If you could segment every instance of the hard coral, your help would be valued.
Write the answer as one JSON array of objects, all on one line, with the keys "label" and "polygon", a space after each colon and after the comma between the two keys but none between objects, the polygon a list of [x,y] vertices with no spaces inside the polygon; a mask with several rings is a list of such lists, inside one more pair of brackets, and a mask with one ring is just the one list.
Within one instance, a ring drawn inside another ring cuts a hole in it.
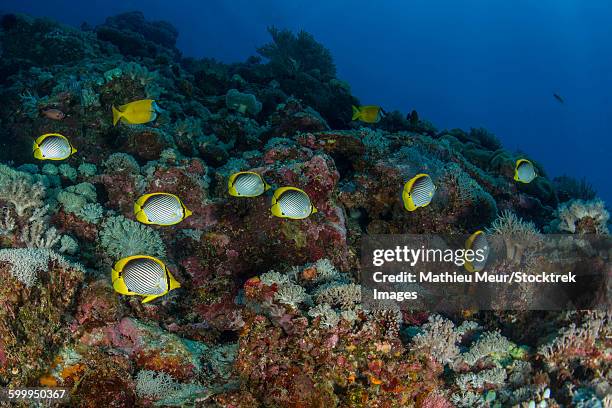
[{"label": "hard coral", "polygon": [[79,265],[73,264],[54,252],[43,249],[0,249],[0,277],[4,283],[0,292],[0,348],[5,356],[4,361],[0,360],[0,382],[14,386],[24,386],[33,383],[49,362],[54,352],[67,338],[67,326],[65,318],[74,312],[76,295],[84,277],[83,270]]},{"label": "hard coral", "polygon": [[0,186],[0,200],[11,203],[14,207],[18,216],[23,216],[29,209],[42,207],[42,205],[45,194],[45,189],[43,185],[39,183],[33,184],[23,178],[14,178],[14,179],[4,181]]}]

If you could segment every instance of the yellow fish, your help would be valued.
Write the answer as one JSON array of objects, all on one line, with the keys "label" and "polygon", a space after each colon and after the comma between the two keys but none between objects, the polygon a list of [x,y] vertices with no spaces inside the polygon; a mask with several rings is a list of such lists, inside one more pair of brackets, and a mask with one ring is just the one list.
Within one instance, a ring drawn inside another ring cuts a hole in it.
[{"label": "yellow fish", "polygon": [[154,100],[148,99],[138,100],[118,107],[112,106],[113,118],[113,125],[115,126],[120,119],[123,123],[130,124],[142,124],[150,122],[156,119],[157,115],[161,110]]},{"label": "yellow fish", "polygon": [[433,198],[436,188],[430,176],[426,174],[421,173],[412,178],[406,183],[402,192],[402,200],[407,211],[414,211],[419,208],[429,205]]},{"label": "yellow fish", "polygon": [[514,180],[523,183],[527,184],[534,180],[537,176],[537,174],[533,163],[526,159],[520,159],[516,161],[515,166]]},{"label": "yellow fish", "polygon": [[317,212],[317,210],[311,202],[309,196],[301,189],[294,187],[282,187],[275,190],[272,199],[271,211],[274,216],[282,218],[296,219],[303,219]]},{"label": "yellow fish", "polygon": [[159,192],[157,193],[146,194],[140,197],[136,202],[134,206],[134,213],[137,220],[142,223],[166,226],[174,225],[179,223],[186,218],[193,214],[182,202],[178,196],[168,193]]},{"label": "yellow fish", "polygon": [[125,295],[134,295],[145,296],[141,303],[146,303],[166,294],[170,291],[180,287],[180,283],[175,279],[162,261],[154,257],[142,255],[134,255],[122,259],[117,262],[112,269],[112,281],[114,290],[119,293]]},{"label": "yellow fish", "polygon": [[48,133],[37,138],[33,145],[33,153],[35,158],[41,160],[65,160],[77,151],[71,144],[65,136],[57,133]]},{"label": "yellow fish", "polygon": [[352,106],[353,113],[352,120],[359,120],[363,122],[370,123],[376,123],[380,121],[381,117],[381,113],[382,109],[378,106],[371,105],[369,106],[359,106],[361,107]]},{"label": "yellow fish", "polygon": [[255,197],[260,195],[271,188],[263,179],[260,175],[254,172],[246,171],[241,171],[231,175],[228,181],[228,190],[230,195],[236,197]]}]

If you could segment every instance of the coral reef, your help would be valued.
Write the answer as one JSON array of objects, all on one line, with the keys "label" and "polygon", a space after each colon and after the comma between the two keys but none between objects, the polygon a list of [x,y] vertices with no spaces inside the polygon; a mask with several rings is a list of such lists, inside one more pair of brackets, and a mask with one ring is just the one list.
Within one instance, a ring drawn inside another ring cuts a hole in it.
[{"label": "coral reef", "polygon": [[556,214],[557,218],[551,222],[550,230],[554,232],[577,233],[586,234],[608,234],[608,229],[607,224],[610,218],[608,211],[606,210],[604,202],[598,199],[589,201],[585,201],[578,199],[574,199],[561,204],[557,209]]},{"label": "coral reef", "polygon": [[[338,78],[331,53],[310,34],[270,28],[271,42],[258,48],[259,56],[237,64],[182,57],[176,47],[178,31],[167,22],[149,22],[140,11],[110,17],[97,28],[75,29],[44,19],[8,14],[0,19],[0,145],[0,303],[0,387],[39,386],[69,388],[70,406],[351,407],[508,407],[610,406],[610,314],[603,311],[551,312],[473,311],[440,314],[394,310],[365,310],[361,303],[360,246],[364,234],[469,234],[482,229],[500,236],[512,266],[531,263],[530,253],[542,243],[542,232],[608,235],[609,213],[587,182],[564,177],[551,180],[535,160],[538,177],[526,186],[513,180],[514,164],[522,155],[505,150],[497,137],[485,129],[439,130],[416,113],[389,112],[378,124],[358,125],[351,121],[351,105],[359,105],[348,84]],[[137,253],[160,257],[182,286],[149,303],[115,293],[110,278],[110,266],[120,258]],[[156,192],[175,193],[194,214],[173,227],[146,226],[134,220],[134,202],[143,194]],[[305,191],[318,212],[303,220],[278,219],[269,210],[272,190],[291,185]],[[34,138],[51,131],[65,135],[79,151],[63,162],[38,162],[31,156]],[[111,108],[143,98],[154,98],[161,109],[156,119],[148,124],[113,126]],[[431,204],[412,213],[405,210],[400,197],[404,184],[418,173],[427,173],[437,188]],[[228,177],[237,171],[255,171],[273,188],[256,198],[236,198],[227,194]]]}]

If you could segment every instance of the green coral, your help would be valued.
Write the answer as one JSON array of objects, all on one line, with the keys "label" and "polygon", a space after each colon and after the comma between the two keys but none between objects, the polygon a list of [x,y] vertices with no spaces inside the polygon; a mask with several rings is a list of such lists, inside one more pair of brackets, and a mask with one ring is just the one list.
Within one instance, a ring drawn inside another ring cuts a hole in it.
[{"label": "green coral", "polygon": [[84,206],[89,203],[93,203],[97,201],[97,196],[95,188],[91,183],[81,183],[70,187],[58,193],[57,198],[58,202],[61,203],[65,211],[71,213],[79,213]]},{"label": "green coral", "polygon": [[99,235],[99,240],[100,244],[107,254],[114,258],[123,258],[129,256],[140,254],[161,257],[165,256],[165,250],[163,242],[158,232],[147,226],[130,220],[122,216],[117,216],[109,218],[105,221]]},{"label": "green coral", "polygon": [[56,165],[50,163],[46,163],[48,164],[43,165],[42,169],[42,173],[46,175],[54,176],[59,174],[59,171]]},{"label": "green coral", "polygon": [[98,203],[87,203],[75,214],[79,217],[85,221],[90,223],[97,224],[99,223],[104,214],[104,208]]},{"label": "green coral", "polygon": [[91,177],[97,174],[97,167],[95,164],[89,163],[82,163],[78,168],[78,173],[82,176],[87,177]]},{"label": "green coral", "polygon": [[65,163],[62,164],[58,167],[59,173],[62,177],[74,182],[76,180],[77,176],[77,170],[75,169],[71,166]]},{"label": "green coral", "polygon": [[79,248],[78,242],[71,237],[67,235],[63,235],[60,242],[60,247],[59,252],[61,253],[65,253],[71,255],[72,255],[76,254]]}]

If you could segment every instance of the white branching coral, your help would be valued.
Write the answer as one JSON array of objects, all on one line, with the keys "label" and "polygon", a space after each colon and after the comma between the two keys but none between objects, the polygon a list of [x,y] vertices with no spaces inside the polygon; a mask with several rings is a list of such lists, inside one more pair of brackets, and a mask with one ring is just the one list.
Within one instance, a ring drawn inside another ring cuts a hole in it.
[{"label": "white branching coral", "polygon": [[309,316],[315,318],[320,317],[320,323],[321,327],[332,328],[338,325],[340,318],[337,313],[329,304],[323,303],[324,304],[319,304],[309,310],[308,313]]},{"label": "white branching coral", "polygon": [[56,245],[60,241],[62,237],[54,227],[49,227],[47,223],[47,213],[48,207],[44,206],[34,211],[33,215],[29,217],[28,222],[22,229],[21,240],[25,243],[28,248],[51,248]]},{"label": "white branching coral", "polygon": [[34,286],[39,280],[39,274],[48,271],[50,262],[54,262],[59,266],[63,268],[74,268],[83,271],[80,265],[70,263],[63,257],[55,252],[48,249],[38,248],[15,248],[11,249],[0,249],[0,263],[5,262],[9,264],[9,273],[28,287]]},{"label": "white branching coral", "polygon": [[488,404],[480,394],[475,393],[471,391],[456,393],[451,396],[451,400],[455,406],[462,408],[479,408],[488,406]]},{"label": "white branching coral", "polygon": [[261,275],[260,282],[268,286],[275,286],[274,303],[265,305],[268,314],[279,318],[283,316],[286,307],[304,310],[308,316],[319,319],[320,326],[326,328],[335,327],[342,319],[352,324],[360,320],[361,310],[361,286],[351,282],[352,279],[349,274],[339,272],[328,259],[322,259],[312,264],[308,264],[304,266],[294,266],[284,273],[272,270]]},{"label": "white branching coral", "polygon": [[317,273],[316,277],[313,280],[318,283],[328,282],[336,280],[340,277],[340,274],[329,260],[324,258],[317,261],[314,265],[316,269]]},{"label": "white branching coral", "polygon": [[563,232],[568,232],[572,233],[583,232],[601,234],[608,234],[608,229],[607,225],[610,215],[606,209],[605,204],[602,200],[598,199],[588,201],[584,201],[579,199],[575,199],[560,205],[557,210],[556,230]]},{"label": "white branching coral", "polygon": [[544,345],[539,348],[538,352],[545,360],[550,365],[555,365],[555,361],[559,356],[561,361],[569,358],[576,357],[575,353],[567,353],[571,350],[584,350],[594,347],[597,340],[612,337],[612,313],[604,311],[591,311],[586,314],[584,322],[579,326],[573,323],[559,331],[557,337],[550,343]]},{"label": "white branching coral", "polygon": [[39,183],[32,184],[24,178],[16,177],[3,184],[0,190],[0,200],[8,202],[13,205],[18,216],[23,216],[31,208],[37,208],[42,206],[45,193],[45,187]]},{"label": "white branching coral", "polygon": [[289,277],[286,275],[272,270],[265,273],[260,276],[260,281],[264,284],[270,286],[274,284],[280,285],[289,283]]},{"label": "white branching coral", "polygon": [[455,381],[460,390],[464,391],[481,388],[486,384],[495,385],[503,385],[507,376],[506,370],[500,367],[496,367],[491,369],[481,371],[476,373],[470,372],[462,374],[456,377]]},{"label": "white branching coral", "polygon": [[295,284],[287,283],[281,286],[275,294],[275,299],[280,303],[288,305],[292,307],[297,308],[300,303],[307,301],[309,297],[305,290],[302,286]]},{"label": "white branching coral", "polygon": [[516,346],[497,331],[483,333],[479,338],[471,347],[467,352],[461,355],[462,360],[468,365],[471,366],[475,365],[480,360],[489,357],[493,357],[497,360],[507,356],[511,350]]},{"label": "white branching coral", "polygon": [[315,301],[320,304],[325,303],[332,305],[337,305],[343,309],[348,309],[352,308],[357,304],[361,302],[361,286],[351,283],[347,284],[326,285],[318,289],[315,293]]},{"label": "white branching coral", "polygon": [[424,352],[430,355],[441,364],[451,363],[456,359],[460,352],[458,344],[461,339],[461,334],[456,331],[453,322],[439,315],[431,315],[427,323],[422,326],[423,332],[414,337],[412,345],[415,350]]}]

